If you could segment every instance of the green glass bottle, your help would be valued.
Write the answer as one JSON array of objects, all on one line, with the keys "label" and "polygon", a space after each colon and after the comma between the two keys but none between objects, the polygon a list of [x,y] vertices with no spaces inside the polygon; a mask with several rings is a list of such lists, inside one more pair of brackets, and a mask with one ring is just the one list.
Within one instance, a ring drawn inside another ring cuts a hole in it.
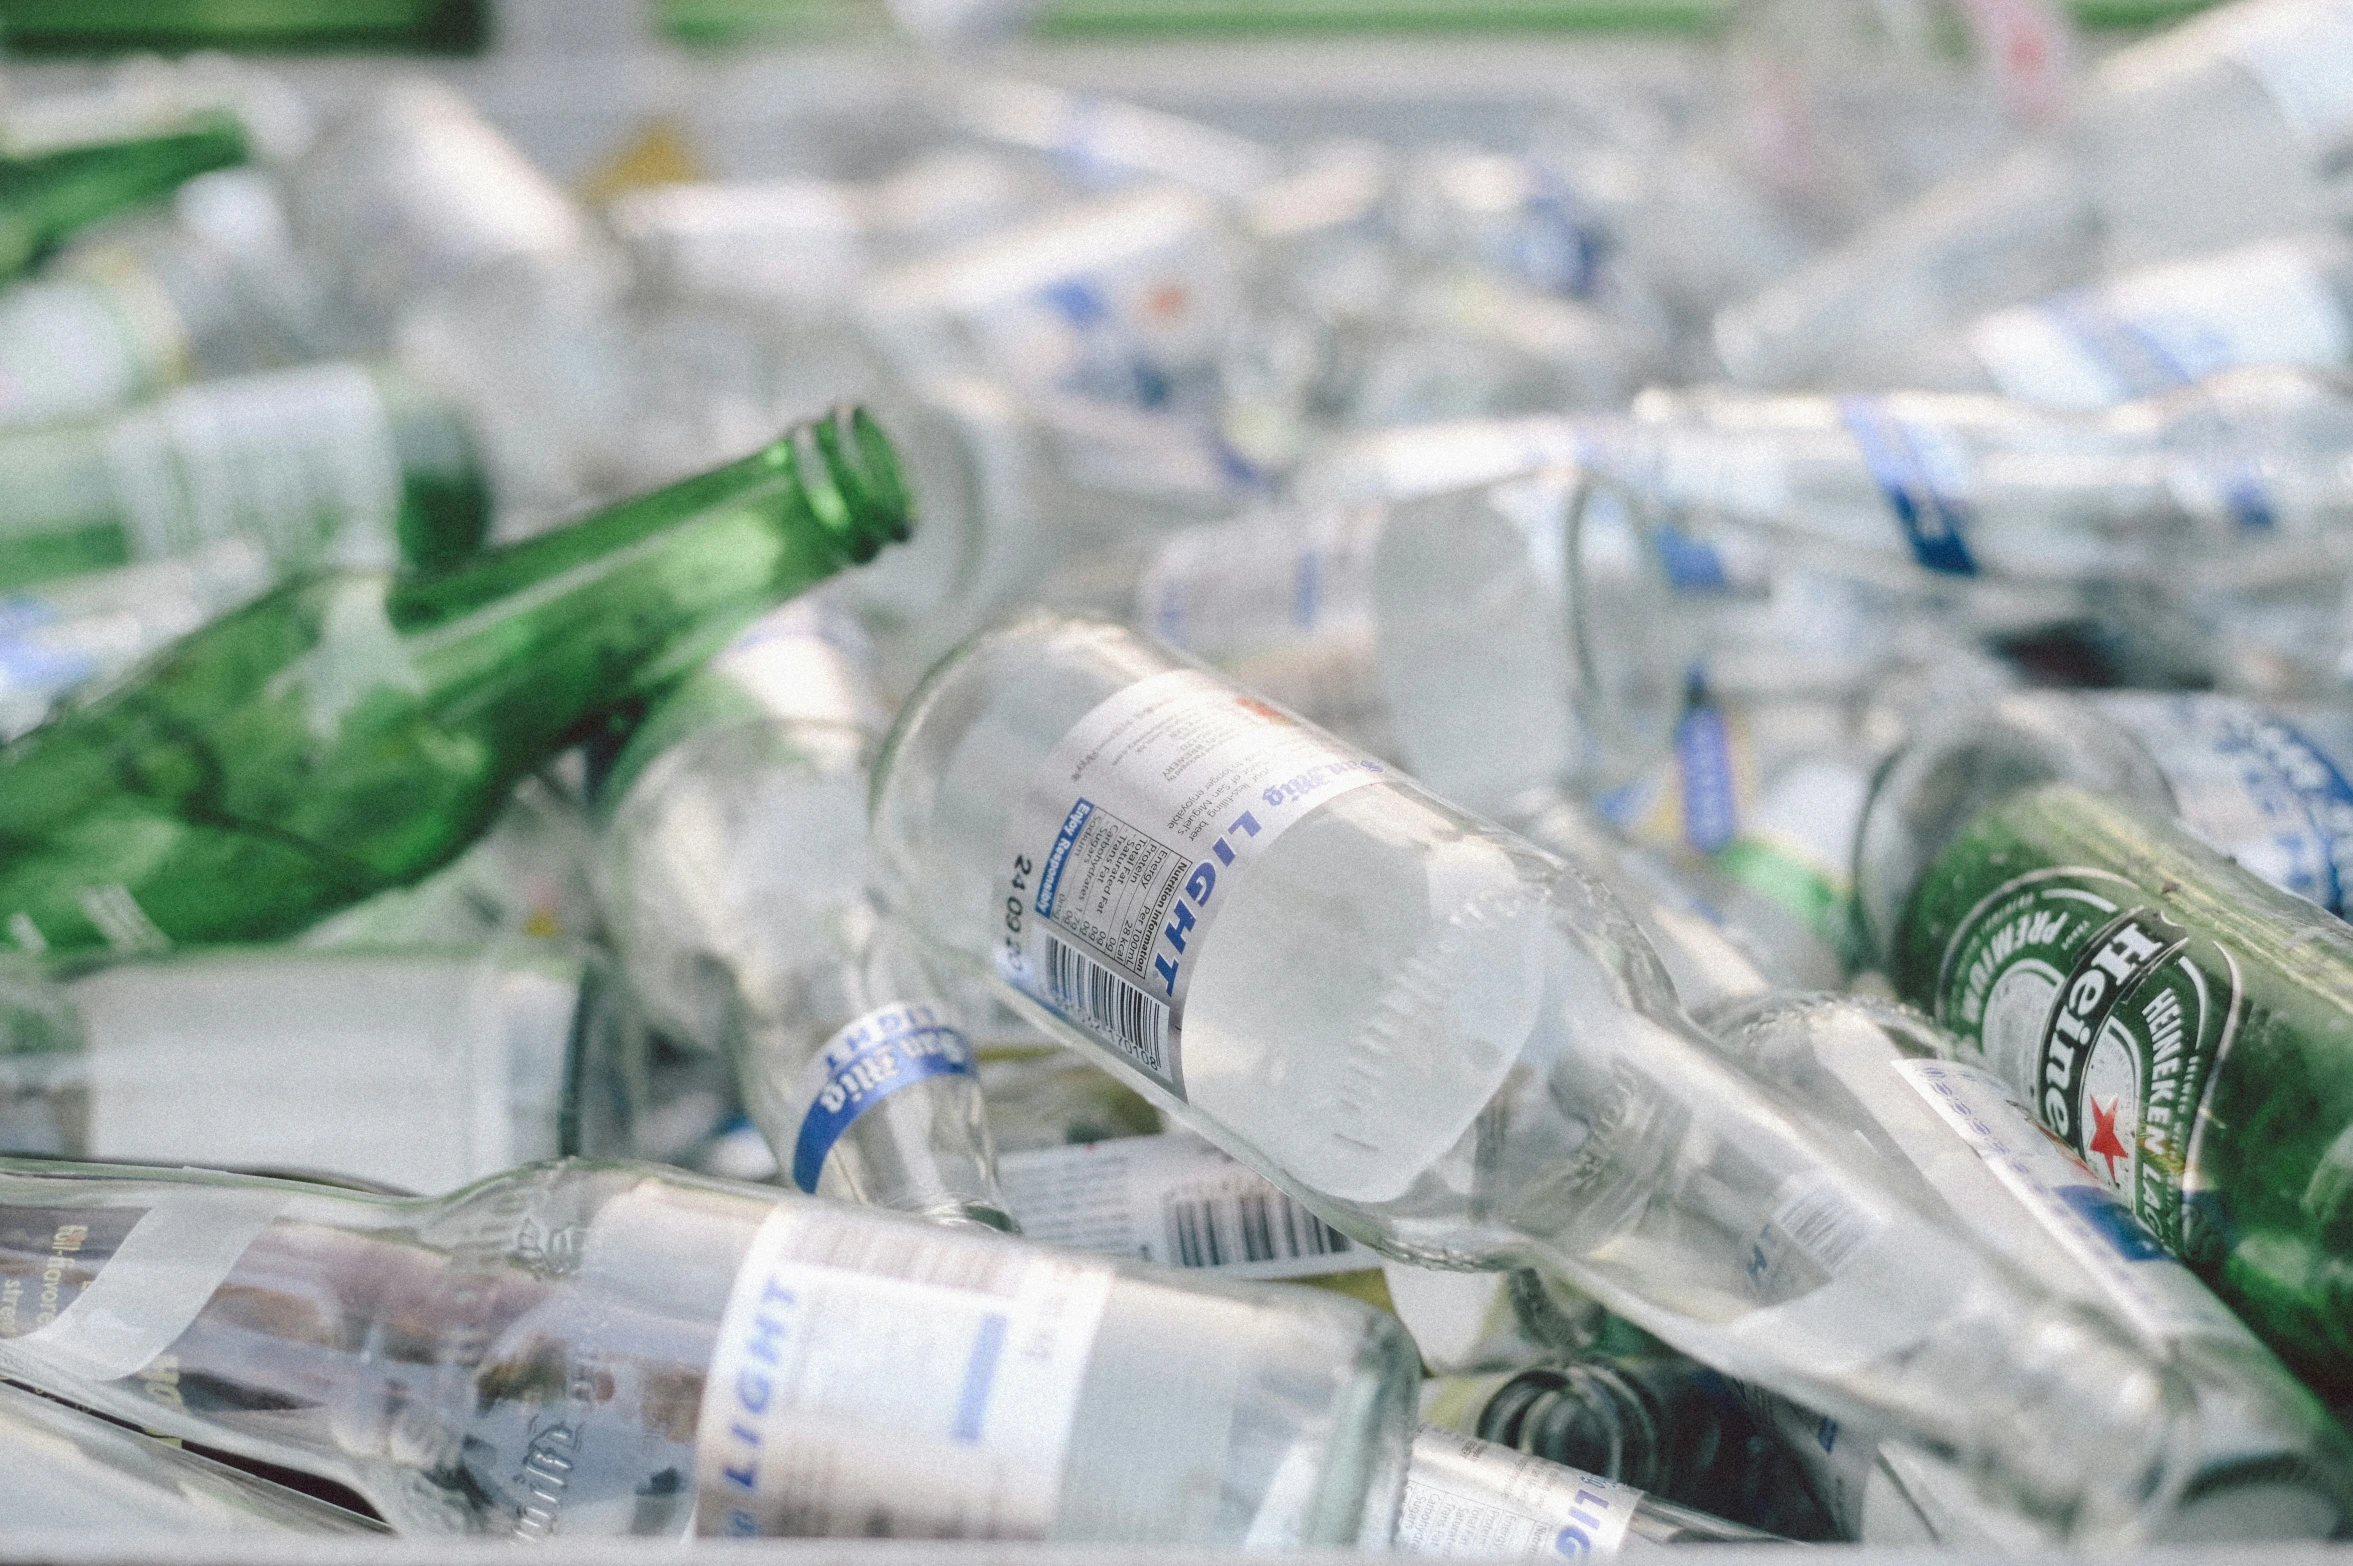
[{"label": "green glass bottle", "polygon": [[98,220],[164,196],[190,177],[214,169],[245,163],[251,154],[246,133],[237,118],[225,113],[208,113],[131,138],[48,149],[22,156],[0,158],[0,279],[17,275],[42,253],[75,231]]},{"label": "green glass bottle", "polygon": [[281,574],[326,564],[369,568],[399,558],[421,569],[450,564],[477,550],[489,525],[492,498],[477,440],[460,409],[390,368],[328,363],[200,383],[109,419],[0,434],[0,590],[189,552],[224,537],[247,537]]},{"label": "green glass bottle", "polygon": [[0,0],[0,32],[13,52],[49,55],[108,53],[129,49],[375,49],[438,53],[471,53],[481,50],[490,32],[486,0],[207,0]]},{"label": "green glass bottle", "polygon": [[2050,784],[2013,794],[1975,816],[1916,880],[1896,928],[1889,973],[1902,995],[1929,1009],[1959,1039],[1962,1053],[2008,1079],[2055,1133],[2166,1247],[2190,1263],[2268,1344],[2334,1402],[2353,1392],[2353,927],[2309,901],[2275,888],[2157,815],[2069,784]]},{"label": "green glass bottle", "polygon": [[764,608],[908,535],[908,504],[891,445],[862,411],[844,410],[726,466],[608,509],[582,522],[436,573],[336,572],[301,579],[181,641],[117,690],[55,719],[0,754],[0,929],[22,950],[51,952],[279,937],[378,890],[412,881],[452,857],[488,823],[523,776],[573,740],[669,688]]}]

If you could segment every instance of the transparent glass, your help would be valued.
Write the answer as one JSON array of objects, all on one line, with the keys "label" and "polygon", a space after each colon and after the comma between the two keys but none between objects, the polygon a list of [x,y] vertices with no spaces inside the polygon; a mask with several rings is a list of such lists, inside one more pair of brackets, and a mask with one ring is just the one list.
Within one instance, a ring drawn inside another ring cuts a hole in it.
[{"label": "transparent glass", "polygon": [[[782,1260],[824,1270],[833,1289],[989,1280],[1005,1269],[1050,1264],[1105,1280],[1109,1294],[1083,1368],[1046,1534],[1060,1540],[1204,1545],[1381,1543],[1393,1519],[1411,1419],[1412,1354],[1401,1331],[1369,1308],[1331,1296],[1178,1281],[1166,1273],[650,1166],[569,1161],[524,1167],[436,1201],[377,1198],[228,1176],[14,1163],[0,1174],[0,1271],[19,1286],[0,1310],[0,1365],[28,1384],[160,1431],[336,1480],[359,1492],[404,1534],[684,1537],[696,1525],[698,1433],[720,1327],[748,1250],[773,1213],[792,1219]],[[814,1443],[857,1441],[910,1398],[939,1400],[940,1388],[900,1388],[882,1376],[846,1385],[791,1382],[796,1437]],[[891,1486],[900,1526],[924,1537],[954,1523],[926,1503],[930,1479],[919,1460]],[[889,1323],[916,1365],[928,1335],[973,1329],[908,1311]],[[825,1325],[857,1339],[875,1327],[834,1316]],[[805,1515],[822,1531],[827,1498],[812,1492]],[[857,1533],[873,1521],[862,1507],[833,1525]],[[106,1295],[107,1331],[81,1327]],[[868,1436],[867,1460],[890,1461]]]},{"label": "transparent glass", "polygon": [[[2038,1206],[2090,1191],[2092,1175],[2054,1195],[2038,1174],[2006,1178],[1997,1161],[1963,1139],[1919,1087],[1898,1072],[1900,1062],[1954,1057],[1957,1045],[1916,1012],[1852,997],[1782,995],[1733,1003],[1702,1015],[1729,1055],[1762,1078],[1821,1107],[1877,1155],[1887,1183],[2000,1252],[2051,1290],[2114,1316],[2177,1367],[2196,1398],[2196,1458],[2182,1498],[2152,1534],[2168,1540],[2333,1537],[2353,1526],[2353,1449],[2321,1403],[2211,1295],[2134,1225],[2107,1236],[2086,1226],[2092,1246],[2069,1245],[2070,1226]],[[2026,1111],[2001,1101],[1972,1105],[1991,1121],[1988,1137],[2012,1139],[2022,1156],[2043,1144]],[[2123,1214],[2111,1207],[2089,1215],[2111,1223]]]},{"label": "transparent glass", "polygon": [[71,1025],[29,1038],[11,1023],[0,1063],[0,1147],[14,1154],[287,1172],[316,1171],[432,1194],[559,1151],[580,985],[579,964],[536,953],[350,954],[220,950],[111,964],[66,982],[58,999],[70,1010]]},{"label": "transparent glass", "polygon": [[[2160,1367],[2115,1333],[1884,1191],[1794,1104],[1735,1071],[1682,1020],[1657,960],[1615,900],[1575,868],[1395,777],[1358,785],[1298,819],[1239,876],[1195,957],[1184,1025],[1182,1103],[1094,1032],[1004,985],[1009,1001],[1356,1238],[1402,1260],[1473,1269],[1536,1264],[1699,1358],[1822,1407],[1906,1431],[1980,1475],[1996,1495],[2079,1536],[2125,1532],[2178,1481],[2178,1388]],[[1012,820],[1050,752],[1082,717],[1137,681],[1187,665],[1173,652],[1109,625],[1036,616],[983,634],[942,664],[907,702],[877,768],[872,806],[876,884],[891,909],[976,972],[996,974]],[[1818,1202],[1853,1239],[1824,1265],[1787,1233]]]}]

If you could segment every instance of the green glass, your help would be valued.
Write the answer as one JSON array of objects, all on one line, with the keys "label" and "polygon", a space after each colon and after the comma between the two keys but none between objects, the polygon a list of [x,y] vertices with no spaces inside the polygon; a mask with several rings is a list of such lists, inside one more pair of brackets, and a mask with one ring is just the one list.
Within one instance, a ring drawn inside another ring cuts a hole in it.
[{"label": "green glass", "polygon": [[419,877],[453,857],[486,826],[527,771],[671,687],[760,611],[908,534],[908,503],[891,446],[863,411],[845,410],[724,467],[616,506],[572,526],[428,575],[344,572],[304,578],[182,640],[118,689],[37,729],[0,755],[0,930],[22,950],[57,953],[283,937],[341,906]]},{"label": "green glass", "polygon": [[1913,888],[1899,927],[1890,978],[1958,1037],[1961,1052],[2011,1081],[2055,1134],[2278,1352],[2334,1402],[2353,1391],[2353,926],[2227,861],[2176,825],[2071,785],[2048,785],[2016,795],[1976,816]]},{"label": "green glass", "polygon": [[248,162],[250,149],[242,126],[228,114],[196,115],[174,128],[134,138],[60,148],[20,157],[0,158],[0,280],[21,273],[44,252],[79,229],[108,216],[163,197],[196,174]]},{"label": "green glass", "polygon": [[479,50],[488,36],[488,0],[0,0],[0,35],[12,52],[44,54],[106,53],[132,48],[165,50],[331,48],[457,53]]},{"label": "green glass", "polygon": [[350,559],[361,534],[386,533],[405,563],[424,570],[452,564],[479,549],[493,511],[489,481],[467,421],[457,407],[390,368],[320,365],[200,383],[156,402],[100,420],[0,434],[0,591],[186,552],[227,534],[251,537],[283,573]]}]

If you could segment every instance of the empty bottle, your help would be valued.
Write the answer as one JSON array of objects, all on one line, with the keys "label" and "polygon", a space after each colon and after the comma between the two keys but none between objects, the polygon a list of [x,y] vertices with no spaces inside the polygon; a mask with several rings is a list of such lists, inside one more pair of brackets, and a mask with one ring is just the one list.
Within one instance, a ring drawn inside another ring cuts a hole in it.
[{"label": "empty bottle", "polygon": [[[878,765],[873,801],[875,876],[884,903],[1062,1040],[1091,1052],[1171,1113],[1303,1198],[1324,1221],[1401,1259],[1470,1267],[1542,1266],[1690,1353],[1810,1402],[1907,1430],[1970,1461],[2005,1502],[2080,1534],[2132,1529],[2170,1494],[2176,1450],[2171,1379],[2099,1319],[2061,1305],[1991,1256],[1928,1222],[1854,1171],[1797,1108],[1731,1070],[1681,1022],[1665,976],[1621,909],[1586,878],[1133,633],[1095,623],[1034,616],[973,640],[908,700]],[[2069,1407],[2064,1423],[2026,1410]]]},{"label": "empty bottle", "polygon": [[1956,342],[1921,356],[1914,383],[1995,391],[2025,402],[2059,408],[2096,409],[2168,391],[2244,366],[2287,365],[2318,371],[2342,370],[2353,357],[2353,244],[2333,233],[2264,241],[2209,257],[2159,264],[2114,276],[2094,286],[1988,314],[1969,324]]},{"label": "empty bottle", "polygon": [[1514,1558],[1607,1560],[1636,1545],[1776,1542],[1775,1537],[1646,1495],[1634,1488],[1477,1439],[1426,1426],[1416,1434],[1395,1541],[1396,1549],[1413,1555],[1492,1560]]},{"label": "empty bottle", "polygon": [[380,1523],[163,1441],[12,1386],[0,1386],[0,1501],[28,1532],[54,1530],[110,1543],[149,1537],[183,1545],[193,1535],[211,1540],[268,1535],[381,1536]]},{"label": "empty bottle", "polygon": [[580,963],[522,949],[487,954],[339,953],[259,950],[194,954],[108,965],[64,983],[50,995],[17,992],[0,1013],[0,1151],[55,1157],[322,1173],[418,1192],[442,1192],[560,1151],[581,987]]},{"label": "empty bottle", "polygon": [[78,143],[0,152],[0,279],[16,275],[77,230],[132,207],[166,197],[183,182],[201,173],[247,162],[252,144],[244,124],[227,112],[211,111],[179,116],[164,124],[116,126],[111,133]]},{"label": "empty bottle", "polygon": [[145,398],[188,379],[234,374],[312,356],[320,331],[307,277],[294,253],[273,183],[257,169],[229,169],[198,175],[175,192],[169,217],[146,217],[89,236],[41,274],[0,294],[0,425],[31,425],[96,414]]},{"label": "empty bottle", "polygon": [[1698,1362],[1665,1352],[1623,1354],[1591,1349],[1502,1375],[1444,1377],[1425,1383],[1422,1404],[1425,1422],[1615,1482],[1665,1501],[1784,1536],[1815,1540],[1833,1537],[1833,1521],[1812,1492],[1804,1468],[1751,1414],[1740,1390]]},{"label": "empty bottle", "polygon": [[[2196,1399],[2194,1475],[2161,1532],[2166,1539],[2333,1537],[2353,1526],[2353,1452],[2327,1412],[2212,1294],[2164,1251],[2094,1170],[2068,1156],[2042,1132],[2010,1086],[1977,1067],[1949,1059],[1953,1041],[1909,1011],[1847,996],[1754,997],[1702,1012],[1702,1021],[1736,1060],[1851,1128],[1883,1160],[1891,1184],[1902,1184],[2055,1290],[2119,1319],[2181,1370]],[[1807,1414],[1769,1413],[1817,1476],[1817,1489],[1839,1509],[1849,1536],[1890,1544],[1924,1536],[1946,1544],[2002,1542],[2018,1524],[1972,1497],[1966,1478],[1927,1453],[1873,1449],[1869,1436]]]},{"label": "empty bottle", "polygon": [[15,475],[0,523],[0,584],[9,586],[172,556],[236,535],[256,543],[280,576],[323,565],[367,570],[402,563],[431,570],[458,560],[478,547],[489,526],[491,496],[469,423],[457,409],[390,369],[326,363],[206,383],[97,423],[0,434],[0,458]]},{"label": "empty bottle", "polygon": [[0,923],[21,951],[150,950],[172,943],[281,937],[384,888],[414,880],[454,856],[482,830],[522,777],[616,712],[658,696],[758,612],[905,534],[907,509],[890,445],[865,416],[847,410],[723,468],[611,508],[572,526],[426,576],[354,571],[307,577],[182,641],[132,680],[0,753]]},{"label": "empty bottle", "polygon": [[[1957,1038],[1956,1057],[2005,1081],[2159,1243],[2184,1260],[2323,1396],[2340,1397],[2353,1382],[2353,1352],[2338,1305],[2347,1285],[2341,1166],[2353,1116],[2338,1085],[2353,1026],[2353,934],[2337,916],[2256,876],[2132,796],[2036,779],[2034,752],[2009,745],[1959,754],[1925,795],[1893,775],[1862,842],[1867,898],[1897,991],[1928,1009]],[[2002,771],[2024,786],[1986,789],[1982,808],[1959,812],[1938,832],[1911,832]],[[1900,886],[1893,856],[1923,849],[1909,884]],[[2278,762],[2259,752],[2246,758],[2259,780]],[[2286,838],[2308,841],[2291,815]]]},{"label": "empty bottle", "polygon": [[2353,128],[2353,16],[2341,0],[2240,0],[2108,56],[2091,76],[2073,114],[2060,128],[1992,166],[1937,186],[1715,320],[1715,348],[1734,378],[1751,385],[1901,384],[1904,359],[1983,312],[2088,281],[2103,265],[2119,269],[2325,225],[2341,214],[2334,167]]},{"label": "empty bottle", "polygon": [[43,583],[37,590],[13,592],[0,601],[0,740],[12,739],[35,726],[68,696],[100,687],[161,648],[266,591],[275,576],[267,556],[248,538],[229,536],[171,558]]},{"label": "empty bottle", "polygon": [[570,1537],[703,1534],[1038,1539],[1224,1548],[1383,1543],[1394,1518],[1411,1423],[1411,1351],[1386,1317],[1328,1294],[1173,1281],[1165,1273],[652,1166],[563,1162],[530,1165],[440,1199],[395,1200],[219,1175],[14,1163],[0,1180],[0,1363],[27,1384],[171,1434],[345,1483],[406,1534]]},{"label": "empty bottle", "polygon": [[950,1000],[895,931],[878,929],[865,895],[864,803],[868,763],[884,722],[864,641],[843,613],[804,600],[764,616],[648,715],[601,784],[597,886],[624,970],[650,1016],[680,1040],[731,1058],[745,1103],[789,1179],[803,1190],[899,1208],[937,1219],[1008,1226],[984,1121],[973,1047]]}]

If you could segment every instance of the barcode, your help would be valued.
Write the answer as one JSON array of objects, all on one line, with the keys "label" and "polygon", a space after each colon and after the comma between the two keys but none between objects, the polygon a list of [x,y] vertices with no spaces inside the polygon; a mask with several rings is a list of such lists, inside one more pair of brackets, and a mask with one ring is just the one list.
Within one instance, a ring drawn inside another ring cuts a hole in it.
[{"label": "barcode", "polygon": [[1335,1255],[1351,1251],[1351,1242],[1276,1189],[1265,1189],[1168,1201],[1167,1212],[1177,1266],[1204,1268]]},{"label": "barcode", "polygon": [[1835,1276],[1877,1228],[1870,1214],[1857,1206],[1834,1184],[1826,1181],[1802,1192],[1784,1204],[1773,1224],[1822,1269]]},{"label": "barcode", "polygon": [[1165,1075],[1168,1007],[1079,949],[1049,934],[1045,940],[1045,975],[1051,1002],[1059,1009],[1091,1025],[1149,1071]]}]

